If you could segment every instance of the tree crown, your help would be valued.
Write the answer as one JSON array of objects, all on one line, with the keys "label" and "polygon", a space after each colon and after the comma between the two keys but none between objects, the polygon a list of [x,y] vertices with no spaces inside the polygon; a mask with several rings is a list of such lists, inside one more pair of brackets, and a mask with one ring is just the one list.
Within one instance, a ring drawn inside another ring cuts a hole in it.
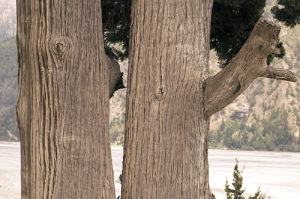
[{"label": "tree crown", "polygon": [[[256,22],[262,17],[266,4],[266,0],[214,0],[212,12],[211,27],[210,48],[215,50],[219,59],[220,67],[224,67],[239,51],[249,36]],[[131,0],[102,0],[103,24],[103,29],[105,48],[107,55],[113,58],[122,60],[128,57],[129,47],[131,1]],[[276,19],[282,22],[287,26],[292,27],[300,23],[300,0],[278,0],[278,5],[273,7],[271,11]],[[266,63],[270,64],[274,57],[283,57],[285,53],[284,47],[280,41],[277,46],[280,50],[280,55],[270,55]]]}]

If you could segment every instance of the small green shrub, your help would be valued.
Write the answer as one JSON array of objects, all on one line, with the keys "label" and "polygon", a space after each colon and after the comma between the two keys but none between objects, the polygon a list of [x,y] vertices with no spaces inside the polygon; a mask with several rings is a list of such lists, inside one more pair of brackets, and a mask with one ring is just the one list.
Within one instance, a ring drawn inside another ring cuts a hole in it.
[{"label": "small green shrub", "polygon": [[[243,195],[245,191],[245,189],[243,189],[243,178],[239,169],[238,165],[238,161],[236,159],[236,163],[234,169],[233,176],[233,180],[232,184],[233,188],[230,188],[230,184],[229,186],[227,179],[226,182],[225,186],[226,198],[229,199],[245,199],[245,197]],[[259,187],[257,191],[254,195],[255,196],[251,196],[247,199],[265,199],[265,194],[261,193],[261,191]]]}]

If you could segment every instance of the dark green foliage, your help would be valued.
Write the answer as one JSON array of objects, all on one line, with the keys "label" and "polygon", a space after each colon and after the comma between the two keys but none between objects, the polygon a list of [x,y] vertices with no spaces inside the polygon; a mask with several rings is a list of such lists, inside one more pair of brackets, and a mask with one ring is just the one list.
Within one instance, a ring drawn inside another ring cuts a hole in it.
[{"label": "dark green foliage", "polygon": [[[225,190],[227,199],[245,199],[245,197],[243,195],[245,191],[246,190],[242,188],[243,186],[243,178],[239,169],[238,165],[238,161],[236,159],[236,163],[234,169],[232,186],[234,187],[232,188],[230,188],[230,187],[227,180],[226,179]],[[247,199],[265,199],[265,195],[261,193],[260,188],[258,188],[257,192],[253,195],[255,196],[251,196]]]},{"label": "dark green foliage", "polygon": [[211,49],[216,50],[219,60],[221,67],[224,67],[238,52],[249,36],[253,28],[256,23],[262,16],[264,10],[265,4],[265,0],[218,0],[214,2],[212,11],[211,28]]},{"label": "dark green foliage", "polygon": [[285,48],[284,50],[283,43],[281,42],[279,42],[276,47],[279,49],[280,49],[280,54],[276,55],[278,54],[270,54],[267,58],[267,65],[271,65],[269,64],[273,61],[274,57],[280,58],[280,59],[284,57],[286,53]]},{"label": "dark green foliage", "polygon": [[[266,4],[266,0],[215,0],[213,6],[211,24],[211,49],[215,50],[219,58],[220,66],[223,67],[236,55],[249,36],[255,24],[262,16]],[[123,59],[128,57],[129,45],[130,19],[131,5],[131,0],[102,0],[103,12],[103,28],[106,54],[115,59]],[[279,20],[284,22],[291,27],[299,23],[299,0],[279,0],[279,4],[285,6],[285,9],[280,9],[277,5],[271,10]],[[274,57],[283,57],[285,53],[281,42],[278,45],[281,50],[281,55],[270,55],[268,58],[268,64],[270,64]]]},{"label": "dark green foliage", "polygon": [[[106,54],[112,58],[122,60],[128,57],[129,45],[130,20],[131,8],[130,10],[131,4],[131,0],[102,0],[102,5],[103,27],[104,41]],[[116,46],[116,44],[120,45],[118,49]]]},{"label": "dark green foliage", "polygon": [[287,26],[293,27],[298,24],[300,24],[300,0],[278,0],[278,5],[280,6],[274,6],[271,11],[274,15],[275,18],[282,22]]}]

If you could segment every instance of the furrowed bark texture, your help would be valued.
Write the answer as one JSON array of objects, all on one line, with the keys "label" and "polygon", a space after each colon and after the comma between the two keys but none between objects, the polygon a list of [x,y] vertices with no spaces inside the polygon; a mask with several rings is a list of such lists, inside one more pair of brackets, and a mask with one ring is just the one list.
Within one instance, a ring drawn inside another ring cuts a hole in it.
[{"label": "furrowed bark texture", "polygon": [[259,20],[248,39],[234,59],[222,70],[214,76],[208,78],[204,84],[204,99],[205,113],[206,117],[209,117],[231,103],[235,99],[258,77],[263,77],[294,82],[297,82],[296,76],[291,71],[283,69],[277,69],[266,65],[268,55],[278,53],[278,49],[275,49],[279,39],[280,27],[270,22],[263,20]]},{"label": "furrowed bark texture", "polygon": [[104,51],[102,34],[101,1],[97,0],[82,1],[78,0],[28,0],[24,1],[18,0],[17,5],[18,25],[17,40],[19,55],[19,98],[17,106],[17,118],[20,130],[21,140],[21,173],[22,199],[115,199],[115,192],[113,182],[113,174],[108,131],[109,101],[109,75]]},{"label": "furrowed bark texture", "polygon": [[122,199],[145,199],[149,198],[156,199],[210,198],[211,194],[208,182],[208,174],[207,143],[209,123],[204,114],[202,84],[208,76],[209,43],[210,31],[210,21],[212,1],[208,0],[197,1],[193,0],[166,0],[162,1],[134,0],[132,6],[131,46],[129,62],[129,77],[127,95],[127,103],[126,124],[122,182]]}]

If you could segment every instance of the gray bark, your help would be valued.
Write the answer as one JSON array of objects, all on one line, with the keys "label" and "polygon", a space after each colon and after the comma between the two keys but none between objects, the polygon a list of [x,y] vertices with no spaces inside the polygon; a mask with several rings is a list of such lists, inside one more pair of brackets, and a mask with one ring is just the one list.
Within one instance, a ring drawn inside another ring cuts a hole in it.
[{"label": "gray bark", "polygon": [[109,127],[109,78],[108,65],[104,51],[102,32],[101,1],[97,0],[82,1],[76,0],[72,1],[62,0],[17,0],[17,7],[18,22],[17,27],[17,40],[19,56],[19,97],[17,105],[17,118],[19,126],[21,139],[21,191],[22,199],[72,199],[76,198],[85,199],[115,199],[115,193],[113,181],[113,174],[108,131]]}]

